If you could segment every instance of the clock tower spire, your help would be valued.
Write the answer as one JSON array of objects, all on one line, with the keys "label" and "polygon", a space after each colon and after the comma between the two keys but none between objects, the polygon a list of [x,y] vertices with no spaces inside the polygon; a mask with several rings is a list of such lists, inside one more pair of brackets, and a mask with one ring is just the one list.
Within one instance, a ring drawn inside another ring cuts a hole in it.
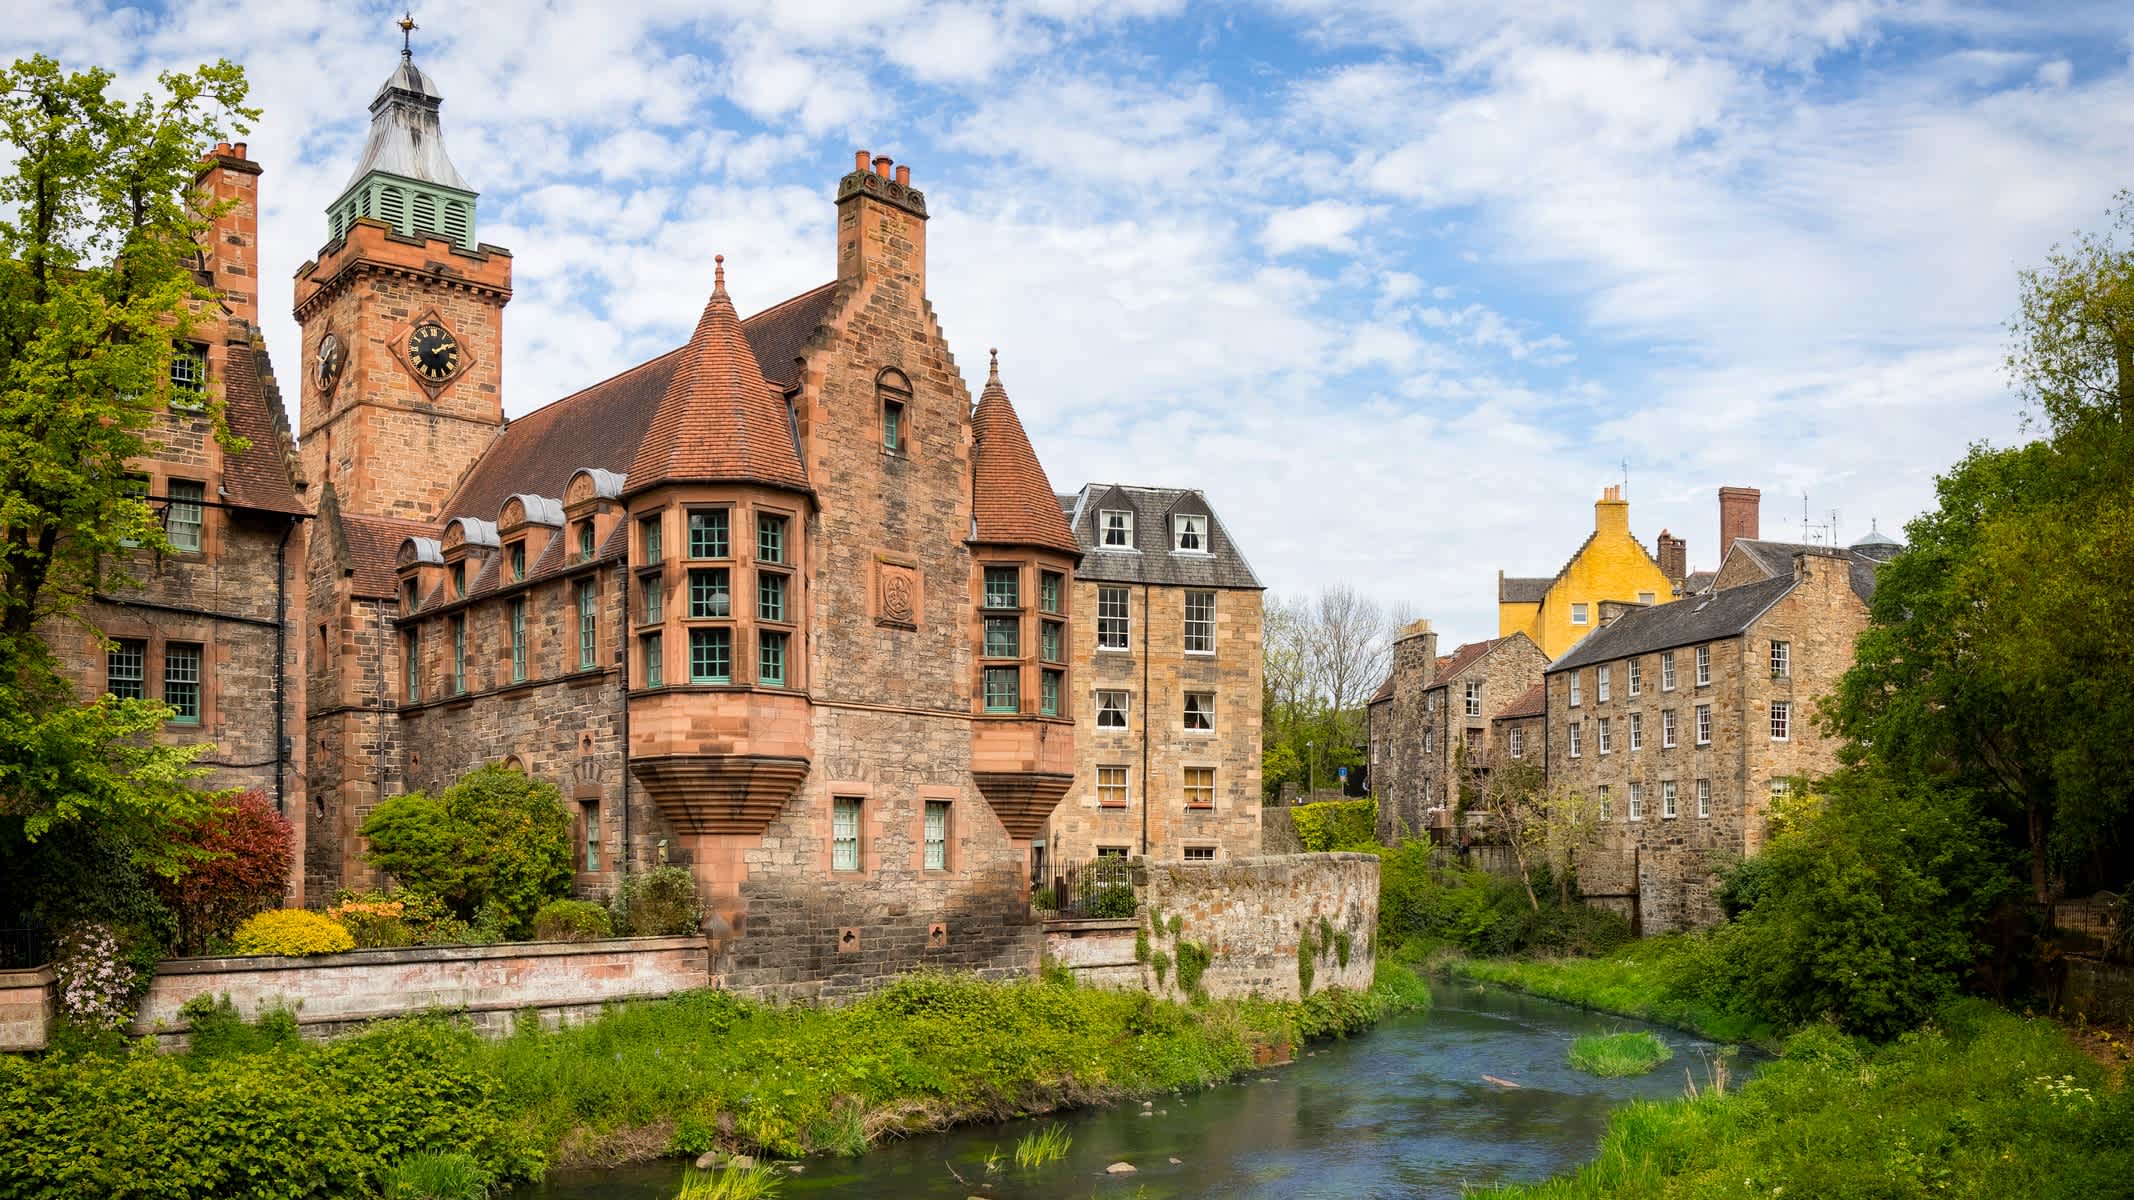
[{"label": "clock tower spire", "polygon": [[328,242],[297,272],[295,315],[303,330],[304,358],[301,455],[310,478],[332,488],[342,512],[435,521],[462,475],[487,450],[502,427],[501,315],[511,295],[511,254],[475,239],[477,195],[447,154],[439,116],[443,95],[413,60],[411,36],[417,26],[410,14],[396,22],[404,37],[400,61],[370,102],[370,135],[340,197],[328,209]]}]

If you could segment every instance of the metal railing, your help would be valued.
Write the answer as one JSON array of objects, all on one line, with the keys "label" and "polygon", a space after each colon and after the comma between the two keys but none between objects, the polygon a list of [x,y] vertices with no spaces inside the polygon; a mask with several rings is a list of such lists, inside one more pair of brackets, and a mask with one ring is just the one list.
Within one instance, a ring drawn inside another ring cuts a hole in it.
[{"label": "metal railing", "polygon": [[0,927],[0,970],[21,970],[43,965],[51,960],[52,946],[49,931],[37,924],[13,927]]},{"label": "metal railing", "polygon": [[1139,902],[1133,873],[1126,858],[1106,856],[1084,863],[1054,865],[1050,884],[1038,886],[1033,896],[1033,907],[1046,916],[1088,918],[1130,918],[1136,914]]}]

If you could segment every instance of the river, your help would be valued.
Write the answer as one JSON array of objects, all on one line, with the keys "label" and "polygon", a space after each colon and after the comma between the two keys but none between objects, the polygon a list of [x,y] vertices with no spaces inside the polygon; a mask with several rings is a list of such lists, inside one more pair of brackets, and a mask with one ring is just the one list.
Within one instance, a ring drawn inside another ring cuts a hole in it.
[{"label": "river", "polygon": [[[1387,1021],[1365,1036],[1311,1048],[1298,1060],[1204,1092],[1156,1097],[1146,1116],[1140,1103],[1047,1118],[963,1128],[886,1144],[857,1159],[813,1158],[787,1180],[780,1197],[1013,1197],[1034,1200],[1146,1197],[1150,1200],[1261,1198],[1459,1197],[1464,1187],[1543,1178],[1578,1166],[1592,1158],[1611,1109],[1632,1098],[1667,1098],[1683,1094],[1685,1066],[1704,1081],[1708,1041],[1491,987],[1436,981],[1430,1011]],[[542,1184],[513,1193],[514,1200],[670,1200],[682,1172],[679,1164],[661,1163],[609,1170],[557,1172]],[[1569,1069],[1564,1054],[1576,1035],[1649,1027],[1674,1049],[1675,1059],[1644,1078],[1598,1079]],[[1025,1173],[1012,1165],[1012,1146],[1027,1131],[1057,1122],[1074,1135],[1067,1158]],[[1138,1168],[1133,1174],[1107,1175],[1107,1166],[1124,1161]],[[996,1149],[1005,1162],[989,1176],[984,1161]],[[1509,1088],[1484,1080],[1487,1074],[1520,1086]]]}]

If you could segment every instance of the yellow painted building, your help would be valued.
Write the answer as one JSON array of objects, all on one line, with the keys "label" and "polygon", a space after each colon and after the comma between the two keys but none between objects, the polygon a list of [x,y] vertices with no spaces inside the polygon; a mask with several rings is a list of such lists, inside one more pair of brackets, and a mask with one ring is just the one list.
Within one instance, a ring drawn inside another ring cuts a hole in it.
[{"label": "yellow painted building", "polygon": [[[1622,499],[1619,487],[1609,486],[1595,506],[1594,532],[1554,577],[1509,577],[1499,571],[1499,637],[1524,632],[1553,661],[1599,626],[1602,601],[1660,604],[1675,600],[1678,578],[1672,578],[1629,530],[1628,502]],[[1679,550],[1669,554],[1670,535],[1662,531],[1661,554],[1681,570]]]}]

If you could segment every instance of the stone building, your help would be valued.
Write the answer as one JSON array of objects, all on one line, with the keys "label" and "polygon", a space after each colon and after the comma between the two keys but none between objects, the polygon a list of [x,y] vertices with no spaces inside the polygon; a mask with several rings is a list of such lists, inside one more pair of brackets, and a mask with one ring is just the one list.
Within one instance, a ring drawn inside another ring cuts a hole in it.
[{"label": "stone building", "polygon": [[1770,800],[1798,777],[1821,775],[1836,767],[1836,744],[1814,726],[1812,708],[1851,664],[1854,640],[1865,626],[1874,574],[1859,572],[1848,552],[1798,546],[1787,571],[1651,608],[1610,603],[1599,608],[1600,627],[1546,670],[1546,765],[1550,785],[1571,788],[1593,804],[1598,821],[1590,846],[1579,855],[1579,883],[1590,900],[1621,910],[1648,934],[1714,922],[1720,914],[1711,894],[1717,870],[1762,848]]},{"label": "stone building", "polygon": [[447,157],[436,89],[407,55],[376,97],[365,156],[328,214],[327,243],[296,275],[306,360],[303,455],[322,491],[307,599],[322,655],[311,677],[314,820],[307,861],[319,885],[363,882],[358,828],[381,797],[444,785],[474,766],[503,761],[558,784],[578,817],[578,891],[597,895],[662,860],[689,865],[706,895],[715,971],[729,988],[788,997],[846,993],[920,964],[1001,973],[1025,969],[1039,943],[1026,901],[1034,841],[1074,778],[1081,665],[1062,653],[1096,623],[1071,579],[1081,553],[994,368],[975,407],[926,294],[927,203],[906,169],[862,152],[836,188],[827,282],[742,320],[727,290],[723,259],[688,343],[506,423],[500,369],[512,255],[477,239],[478,195]]},{"label": "stone building", "polygon": [[1082,862],[1099,855],[1145,856],[1166,860],[1222,860],[1260,853],[1263,587],[1228,530],[1198,490],[1092,484],[1058,499],[1083,553],[1074,581],[1073,626],[1067,657],[1078,679],[1071,697],[1077,732],[1075,784],[1052,818],[1045,845],[1056,863]]},{"label": "stone building", "polygon": [[[89,627],[55,624],[45,634],[80,694],[160,699],[177,711],[161,736],[173,744],[211,743],[204,786],[258,789],[301,826],[305,813],[303,641],[296,633],[304,600],[301,573],[307,546],[305,487],[258,319],[258,222],[260,169],[242,143],[219,145],[201,161],[195,188],[205,201],[229,207],[215,218],[200,261],[199,279],[219,295],[175,347],[171,365],[172,403],[144,434],[156,449],[134,465],[136,480],[165,529],[171,552],[133,551],[121,566],[137,586],[97,593],[83,615]],[[246,447],[234,452],[217,441],[207,409],[215,395],[224,402],[228,426]],[[292,896],[302,899],[301,879],[292,879]]]},{"label": "stone building", "polygon": [[1677,595],[1686,572],[1686,543],[1663,530],[1650,552],[1630,533],[1628,504],[1618,487],[1609,486],[1595,506],[1594,532],[1552,577],[1498,577],[1499,635],[1524,633],[1550,658],[1560,657],[1597,626],[1599,604],[1613,600],[1654,605],[1667,603]]},{"label": "stone building", "polygon": [[1397,635],[1390,674],[1368,705],[1370,776],[1379,804],[1380,839],[1427,835],[1447,839],[1463,785],[1475,786],[1507,748],[1500,741],[1495,717],[1539,684],[1548,660],[1524,632],[1463,645],[1447,656],[1435,655],[1436,638],[1427,621],[1417,621]]}]

